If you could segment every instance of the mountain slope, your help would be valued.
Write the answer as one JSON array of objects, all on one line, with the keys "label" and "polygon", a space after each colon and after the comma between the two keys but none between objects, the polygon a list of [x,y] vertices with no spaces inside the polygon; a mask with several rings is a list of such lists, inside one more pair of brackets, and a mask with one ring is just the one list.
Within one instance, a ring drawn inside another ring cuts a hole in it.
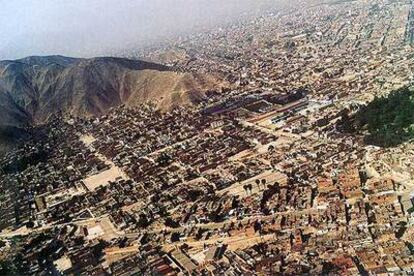
[{"label": "mountain slope", "polygon": [[162,109],[166,110],[176,105],[187,105],[198,101],[204,97],[203,91],[215,88],[220,83],[215,77],[189,73],[178,73],[163,65],[135,60],[107,57],[88,59],[79,59],[60,56],[48,56],[46,57],[28,57],[23,59],[11,61],[0,61],[0,115],[0,129],[21,129],[34,124],[45,122],[51,115],[59,113],[81,116],[99,115],[105,113],[109,108],[124,104],[128,106],[134,106],[150,101],[155,103]]}]

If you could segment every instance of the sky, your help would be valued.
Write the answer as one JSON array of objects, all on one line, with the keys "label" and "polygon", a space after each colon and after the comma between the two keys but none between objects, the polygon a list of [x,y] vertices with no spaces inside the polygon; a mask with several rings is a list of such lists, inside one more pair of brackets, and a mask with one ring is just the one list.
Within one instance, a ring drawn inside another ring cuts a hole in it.
[{"label": "sky", "polygon": [[58,54],[79,57],[87,57],[107,55],[117,50],[128,49],[145,45],[153,41],[160,41],[193,31],[204,29],[236,18],[246,12],[258,12],[269,6],[273,6],[281,0],[0,0],[0,60],[7,59],[15,59],[33,55],[49,55]]}]

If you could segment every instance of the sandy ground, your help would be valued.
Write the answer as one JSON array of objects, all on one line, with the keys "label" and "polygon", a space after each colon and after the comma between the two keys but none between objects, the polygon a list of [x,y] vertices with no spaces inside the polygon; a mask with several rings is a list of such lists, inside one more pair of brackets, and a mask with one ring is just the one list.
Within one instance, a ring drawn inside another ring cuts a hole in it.
[{"label": "sandy ground", "polygon": [[96,140],[93,136],[89,135],[82,135],[80,138],[81,141],[88,147],[90,147]]},{"label": "sandy ground", "polygon": [[[125,180],[129,179],[127,175],[118,167],[110,160],[101,154],[95,152],[95,156],[105,163],[111,167],[109,169],[99,173],[95,175],[90,176],[83,180],[85,185],[89,191],[93,191],[97,188],[101,186],[105,186],[109,184],[109,182],[114,182],[117,178],[121,178]],[[83,135],[78,138],[88,147],[92,147],[92,144],[97,140],[91,135],[87,134]]]},{"label": "sandy ground", "polygon": [[94,238],[100,238],[109,241],[120,236],[124,235],[124,232],[117,230],[113,224],[110,220],[108,216],[106,216],[101,218],[90,220],[85,221],[81,221],[74,223],[81,227],[87,227],[88,229],[89,230],[94,229],[98,229],[100,230],[95,232],[99,232],[99,236]]},{"label": "sandy ground", "polygon": [[114,166],[109,169],[98,174],[89,177],[83,180],[83,181],[85,185],[88,189],[89,191],[93,191],[100,186],[105,186],[109,184],[109,182],[113,182],[118,178],[123,178],[123,175],[119,168],[115,166]]}]

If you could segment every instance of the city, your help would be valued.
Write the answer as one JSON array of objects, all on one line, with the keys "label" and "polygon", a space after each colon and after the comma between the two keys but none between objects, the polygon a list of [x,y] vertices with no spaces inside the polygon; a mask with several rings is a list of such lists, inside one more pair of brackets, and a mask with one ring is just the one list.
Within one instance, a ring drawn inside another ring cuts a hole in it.
[{"label": "city", "polygon": [[344,131],[344,124],[373,99],[412,84],[414,64],[413,45],[414,26],[413,19],[414,4],[410,1],[364,0],[360,1],[312,1],[278,11],[269,11],[256,18],[227,25],[185,37],[157,48],[150,48],[134,53],[137,57],[171,66],[178,72],[200,72],[224,76],[225,82],[222,87],[210,90],[196,106],[178,106],[168,110],[160,109],[156,102],[144,103],[138,107],[122,105],[99,117],[54,117],[46,124],[33,129],[33,139],[0,160],[0,259],[7,259],[29,275],[65,274],[88,275],[304,275],[414,274],[414,168],[413,145],[409,143],[389,148],[365,144],[362,129],[356,133]]}]

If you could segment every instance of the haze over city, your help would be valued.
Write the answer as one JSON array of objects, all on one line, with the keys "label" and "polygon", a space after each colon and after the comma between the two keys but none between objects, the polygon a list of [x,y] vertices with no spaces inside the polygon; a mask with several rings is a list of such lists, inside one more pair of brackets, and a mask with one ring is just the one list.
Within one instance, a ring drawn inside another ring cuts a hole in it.
[{"label": "haze over city", "polygon": [[89,56],[107,55],[120,50],[146,45],[192,31],[204,29],[220,23],[230,22],[240,17],[244,13],[256,13],[269,7],[276,7],[282,0],[230,0],[226,1],[216,0],[95,0],[86,1],[82,0],[24,0],[18,1],[0,0],[0,59],[14,59],[32,55],[47,55],[56,54],[85,57]]}]

